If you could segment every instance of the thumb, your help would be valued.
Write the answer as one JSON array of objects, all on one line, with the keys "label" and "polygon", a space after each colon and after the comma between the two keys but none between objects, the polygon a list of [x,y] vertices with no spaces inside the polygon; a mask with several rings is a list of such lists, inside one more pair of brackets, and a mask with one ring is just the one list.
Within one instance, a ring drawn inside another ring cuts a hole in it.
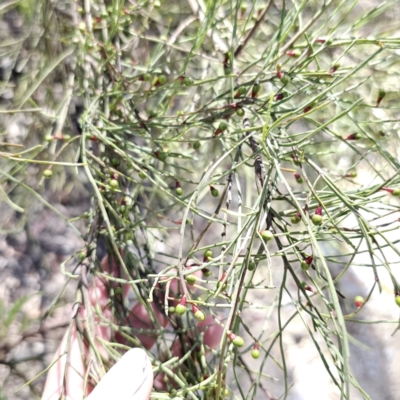
[{"label": "thumb", "polygon": [[128,351],[107,373],[98,384],[90,395],[85,400],[107,400],[111,399],[126,400],[149,400],[153,384],[153,375],[151,363],[145,351],[139,348],[135,348]]}]

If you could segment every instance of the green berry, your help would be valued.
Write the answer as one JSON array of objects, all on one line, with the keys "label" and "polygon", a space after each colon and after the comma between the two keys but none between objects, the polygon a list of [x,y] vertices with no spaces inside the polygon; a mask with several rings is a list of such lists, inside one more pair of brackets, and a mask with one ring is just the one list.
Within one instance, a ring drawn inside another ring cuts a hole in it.
[{"label": "green berry", "polygon": [[165,162],[168,156],[167,153],[166,153],[162,151],[161,151],[159,152],[158,153],[158,159],[163,162]]},{"label": "green berry", "polygon": [[236,113],[239,117],[243,117],[245,113],[243,109],[242,108],[238,108],[236,111]]},{"label": "green berry", "polygon": [[232,343],[233,343],[235,347],[242,347],[244,344],[244,339],[242,337],[238,336],[237,336],[233,339]]},{"label": "green berry", "polygon": [[[226,281],[222,286],[222,290],[221,288],[222,291],[226,290],[227,286],[227,285]],[[218,290],[221,286],[222,282],[220,281],[219,280],[217,284],[217,288]]]},{"label": "green berry", "polygon": [[201,142],[197,141],[193,143],[193,147],[196,151],[197,150],[201,147]]},{"label": "green berry", "polygon": [[42,174],[43,174],[44,178],[46,178],[47,179],[51,177],[53,173],[51,169],[48,169],[44,170]]},{"label": "green berry", "polygon": [[399,306],[400,308],[400,295],[396,295],[395,297],[395,301],[398,307]]},{"label": "green berry", "polygon": [[120,165],[120,159],[116,157],[112,157],[110,161],[112,166],[115,167],[116,167]]},{"label": "green berry", "polygon": [[317,226],[321,225],[323,217],[320,215],[314,214],[312,217],[312,223]]},{"label": "green berry", "polygon": [[178,304],[175,308],[176,315],[177,314],[181,316],[186,312],[187,308],[187,307],[181,304]]},{"label": "green berry", "polygon": [[202,310],[198,309],[197,310],[194,314],[194,316],[197,320],[202,322],[203,321],[205,320],[206,316],[204,312]]},{"label": "green berry", "polygon": [[397,189],[393,189],[392,195],[396,197],[399,197],[400,195],[400,188],[395,188]]},{"label": "green berry", "polygon": [[204,254],[204,259],[207,260],[211,259],[212,257],[212,251],[210,250],[206,250]]},{"label": "green berry", "polygon": [[221,132],[226,130],[228,127],[227,123],[223,121],[221,122],[220,123],[218,128]]},{"label": "green berry", "polygon": [[147,176],[145,172],[141,170],[140,172],[139,170],[139,176],[141,179],[145,179]]},{"label": "green berry", "polygon": [[219,195],[219,193],[218,189],[217,189],[213,187],[211,189],[211,193],[213,197],[218,197]]},{"label": "green berry", "polygon": [[175,313],[176,312],[176,308],[174,306],[170,306],[169,308],[168,306],[168,314],[170,315]]},{"label": "green berry", "polygon": [[183,83],[184,81],[184,85],[187,86],[192,86],[193,84],[193,80],[189,77],[185,77]]},{"label": "green berry", "polygon": [[177,196],[181,196],[183,193],[183,189],[180,187],[179,187],[175,189]]},{"label": "green berry", "polygon": [[125,205],[121,205],[119,209],[119,211],[121,215],[125,215],[127,211],[127,207]]},{"label": "green berry", "polygon": [[254,95],[259,93],[261,89],[261,88],[260,84],[256,83],[255,83],[252,88],[252,94]]},{"label": "green berry", "polygon": [[241,96],[243,96],[247,94],[248,88],[244,86],[242,86],[238,88],[238,94]]},{"label": "green berry", "polygon": [[347,174],[349,178],[350,177],[353,178],[357,177],[357,172],[355,171],[351,171]]},{"label": "green berry", "polygon": [[251,355],[253,359],[258,359],[260,356],[260,351],[258,349],[254,349],[251,351]]},{"label": "green berry", "polygon": [[145,73],[143,76],[143,80],[147,82],[149,82],[151,79],[151,75],[149,73]]},{"label": "green berry", "polygon": [[304,271],[308,271],[310,269],[311,265],[307,263],[303,260],[301,263],[301,269]]},{"label": "green berry", "polygon": [[289,83],[290,83],[291,80],[290,77],[285,74],[283,74],[280,79],[281,82],[285,85]]},{"label": "green berry", "polygon": [[53,141],[54,137],[50,134],[48,135],[46,135],[44,139],[45,141],[49,142]]},{"label": "green berry", "polygon": [[158,81],[160,85],[164,85],[167,81],[167,77],[164,75],[162,74],[158,76]]},{"label": "green berry", "polygon": [[354,139],[355,140],[360,140],[362,138],[362,134],[357,132],[356,134],[355,132]]},{"label": "green berry", "polygon": [[118,180],[114,179],[111,179],[109,183],[109,185],[112,191],[113,190],[114,190],[118,188],[119,186]]},{"label": "green berry", "polygon": [[295,215],[294,214],[291,218],[291,222],[292,224],[296,224],[300,223],[301,219],[299,216]]},{"label": "green berry", "polygon": [[207,277],[211,276],[211,272],[208,268],[204,268],[203,267],[202,272],[205,277]]},{"label": "green berry", "polygon": [[272,240],[274,236],[272,232],[268,230],[263,230],[265,231],[261,231],[260,233],[264,241],[268,241]]},{"label": "green berry", "polygon": [[256,265],[254,261],[254,260],[251,259],[249,262],[247,269],[250,271],[254,271],[256,267]]},{"label": "green berry", "polygon": [[190,275],[186,275],[185,279],[188,284],[190,285],[194,285],[196,281],[196,276],[192,274],[188,274]]}]

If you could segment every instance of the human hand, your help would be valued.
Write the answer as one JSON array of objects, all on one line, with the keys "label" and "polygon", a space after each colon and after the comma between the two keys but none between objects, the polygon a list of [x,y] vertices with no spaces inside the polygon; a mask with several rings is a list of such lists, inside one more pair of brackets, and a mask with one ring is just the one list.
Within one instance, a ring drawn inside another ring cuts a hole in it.
[{"label": "human hand", "polygon": [[[43,394],[41,400],[57,400],[61,398],[71,400],[81,400],[87,395],[86,400],[108,400],[113,397],[119,400],[148,400],[153,387],[153,375],[151,362],[145,350],[137,348],[129,350],[105,375],[91,393],[85,390],[88,375],[91,366],[88,343],[86,341],[82,343],[77,332],[77,326],[74,319],[70,328],[66,333],[53,359],[53,364],[49,370]],[[111,319],[111,311],[108,306],[108,288],[103,280],[96,278],[89,290],[89,295],[92,306],[96,304],[101,307],[103,316]],[[209,316],[206,320],[197,324],[198,331],[204,332],[204,343],[212,348],[218,346],[222,333],[222,328],[214,323],[213,319]],[[152,325],[146,308],[138,302],[132,309],[130,315],[130,325],[135,328],[151,329]],[[105,341],[109,341],[111,337],[111,330],[96,324],[96,346],[99,352],[105,353],[100,343]],[[148,335],[138,334],[136,336],[141,342],[144,349],[150,350],[157,338]],[[162,327],[166,327],[169,323],[169,319],[153,304],[153,311]],[[172,344],[171,351],[173,356],[181,356],[182,350],[178,340]],[[158,389],[165,389],[162,375],[158,375],[155,384]],[[78,313],[84,322],[87,317],[86,312],[82,306]],[[106,271],[110,270],[107,260],[103,260],[103,265]]]}]

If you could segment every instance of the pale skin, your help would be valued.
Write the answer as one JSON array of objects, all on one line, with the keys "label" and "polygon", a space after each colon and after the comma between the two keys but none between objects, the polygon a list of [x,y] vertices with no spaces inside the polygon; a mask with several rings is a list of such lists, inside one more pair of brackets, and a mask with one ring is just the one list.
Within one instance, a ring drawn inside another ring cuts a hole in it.
[{"label": "pale skin", "polygon": [[[145,350],[151,350],[157,338],[143,335],[136,335],[141,342],[144,349],[137,348],[127,351],[122,357],[104,376],[90,394],[85,390],[85,378],[87,374],[87,367],[83,360],[90,360],[92,356],[86,345],[82,345],[78,338],[75,320],[73,320],[53,358],[54,365],[49,369],[43,393],[42,400],[56,400],[60,399],[77,400],[133,400],[148,400],[154,385],[159,389],[166,389],[159,374],[154,382],[151,360]],[[88,290],[91,302],[101,307],[102,315],[111,318],[111,312],[108,306],[108,290],[104,281],[96,278]],[[207,317],[205,321],[197,324],[198,330],[204,332],[204,343],[213,348],[219,344],[223,329],[213,321],[212,317]],[[144,306],[138,303],[133,306],[130,316],[131,325],[136,328],[150,328],[151,325],[148,314]],[[108,341],[111,337],[111,329],[96,325],[96,339]],[[153,304],[154,313],[160,324],[165,327],[169,324],[168,318]],[[172,345],[171,350],[174,355],[180,355],[181,351],[180,344],[177,342]],[[96,346],[103,356],[108,355],[97,341]],[[78,312],[84,322],[86,316],[86,311],[81,308]],[[103,263],[106,270],[110,269],[105,259]]]}]

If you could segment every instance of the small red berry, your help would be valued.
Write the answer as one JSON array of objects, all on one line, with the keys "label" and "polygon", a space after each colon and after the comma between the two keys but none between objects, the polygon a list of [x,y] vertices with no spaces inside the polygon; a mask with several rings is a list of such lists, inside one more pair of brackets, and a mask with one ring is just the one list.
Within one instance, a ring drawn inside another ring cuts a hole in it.
[{"label": "small red berry", "polygon": [[359,308],[363,306],[365,302],[365,300],[361,295],[360,297],[359,295],[354,298],[354,303],[357,308]]}]

